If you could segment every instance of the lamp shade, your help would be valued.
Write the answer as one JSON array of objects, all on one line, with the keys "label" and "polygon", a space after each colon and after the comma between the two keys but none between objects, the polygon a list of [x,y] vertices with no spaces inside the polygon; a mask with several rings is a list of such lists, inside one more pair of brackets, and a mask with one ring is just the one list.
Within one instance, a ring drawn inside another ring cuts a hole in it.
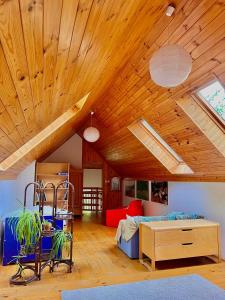
[{"label": "lamp shade", "polygon": [[99,139],[100,135],[99,130],[96,128],[91,126],[91,127],[86,128],[84,131],[83,136],[86,141],[91,142],[95,142]]},{"label": "lamp shade", "polygon": [[192,65],[192,59],[190,55],[181,45],[167,45],[161,48],[155,52],[150,60],[149,65],[149,69],[152,80],[158,85],[164,87],[173,87],[177,86],[186,80],[189,75],[191,71]]}]

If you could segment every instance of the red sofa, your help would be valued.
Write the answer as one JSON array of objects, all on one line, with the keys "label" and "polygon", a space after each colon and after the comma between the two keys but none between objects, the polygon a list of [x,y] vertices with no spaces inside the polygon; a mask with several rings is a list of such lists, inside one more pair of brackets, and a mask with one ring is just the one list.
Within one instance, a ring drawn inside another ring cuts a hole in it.
[{"label": "red sofa", "polygon": [[128,206],[126,207],[116,209],[106,210],[106,226],[113,227],[117,227],[119,223],[120,220],[125,219],[126,219],[126,215],[133,216],[139,216],[143,215],[143,211],[142,202],[141,200],[132,200]]}]

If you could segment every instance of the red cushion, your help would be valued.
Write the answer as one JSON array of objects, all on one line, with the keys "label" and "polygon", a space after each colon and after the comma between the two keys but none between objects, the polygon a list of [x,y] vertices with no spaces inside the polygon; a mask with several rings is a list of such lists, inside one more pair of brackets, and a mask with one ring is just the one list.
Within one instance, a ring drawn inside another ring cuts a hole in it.
[{"label": "red cushion", "polygon": [[106,226],[113,227],[117,227],[119,223],[120,220],[125,219],[126,219],[126,215],[133,216],[139,216],[143,215],[143,211],[142,202],[141,200],[132,200],[127,208],[121,208],[109,210],[106,210]]},{"label": "red cushion", "polygon": [[132,200],[129,205],[127,210],[127,214],[131,216],[138,216],[143,215],[143,211],[142,202],[141,200]]},{"label": "red cushion", "polygon": [[126,219],[127,209],[128,208],[122,208],[118,209],[106,210],[106,226],[113,227],[117,227],[119,223],[120,220],[125,219]]}]

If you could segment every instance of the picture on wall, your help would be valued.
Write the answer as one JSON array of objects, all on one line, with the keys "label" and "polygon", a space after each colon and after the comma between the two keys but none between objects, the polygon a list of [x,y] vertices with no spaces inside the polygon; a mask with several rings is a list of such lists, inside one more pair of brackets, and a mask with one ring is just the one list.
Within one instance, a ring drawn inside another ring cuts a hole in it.
[{"label": "picture on wall", "polygon": [[159,203],[166,205],[168,205],[168,182],[162,182],[152,181],[151,184],[151,201]]},{"label": "picture on wall", "polygon": [[111,191],[119,191],[120,189],[120,178],[118,177],[113,177],[111,180]]},{"label": "picture on wall", "polygon": [[148,201],[149,199],[149,182],[147,181],[137,181],[136,197],[137,199],[146,200]]},{"label": "picture on wall", "polygon": [[134,198],[135,196],[135,181],[133,180],[126,180],[125,183],[125,196],[132,197]]}]

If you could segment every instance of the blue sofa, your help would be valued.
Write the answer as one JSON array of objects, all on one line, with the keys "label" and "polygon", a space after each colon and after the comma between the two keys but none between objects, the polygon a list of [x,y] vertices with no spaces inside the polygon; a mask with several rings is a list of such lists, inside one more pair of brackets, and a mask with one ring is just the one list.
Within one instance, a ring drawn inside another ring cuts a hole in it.
[{"label": "blue sofa", "polygon": [[[164,221],[167,220],[171,220],[192,219],[198,219],[203,218],[205,217],[195,214],[187,214],[180,212],[172,212],[165,216],[161,216],[143,217],[140,216],[134,217],[134,222],[139,226],[140,223],[143,222]],[[131,239],[127,241],[121,237],[117,244],[120,249],[131,259],[135,259],[139,258],[139,229],[138,229]]]}]

